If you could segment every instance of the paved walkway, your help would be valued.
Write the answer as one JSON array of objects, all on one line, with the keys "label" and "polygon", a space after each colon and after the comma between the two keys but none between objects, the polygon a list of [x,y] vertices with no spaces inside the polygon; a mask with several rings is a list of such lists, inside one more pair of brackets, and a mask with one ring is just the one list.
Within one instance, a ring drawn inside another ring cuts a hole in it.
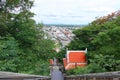
[{"label": "paved walkway", "polygon": [[64,77],[61,71],[57,70],[53,70],[51,76],[51,80],[64,80]]}]

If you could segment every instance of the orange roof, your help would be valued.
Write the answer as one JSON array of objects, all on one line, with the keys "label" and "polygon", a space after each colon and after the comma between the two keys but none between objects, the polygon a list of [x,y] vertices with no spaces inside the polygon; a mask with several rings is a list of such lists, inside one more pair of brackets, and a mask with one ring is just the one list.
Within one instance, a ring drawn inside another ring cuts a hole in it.
[{"label": "orange roof", "polygon": [[67,55],[68,62],[73,63],[81,63],[86,62],[86,58],[85,51],[69,51],[68,50]]},{"label": "orange roof", "polygon": [[67,49],[67,53],[66,58],[63,58],[63,62],[64,64],[65,70],[67,70],[78,67],[78,66],[83,67],[87,65],[86,55],[87,51],[87,47],[86,50],[82,51],[81,50],[79,51],[72,50],[68,51]]}]

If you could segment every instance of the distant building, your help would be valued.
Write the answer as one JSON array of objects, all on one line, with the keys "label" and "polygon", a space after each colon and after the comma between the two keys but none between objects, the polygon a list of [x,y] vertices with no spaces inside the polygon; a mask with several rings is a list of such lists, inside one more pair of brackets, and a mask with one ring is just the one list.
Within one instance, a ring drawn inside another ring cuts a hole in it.
[{"label": "distant building", "polygon": [[66,58],[63,58],[63,61],[65,70],[67,70],[78,67],[78,66],[83,67],[87,65],[87,61],[86,57],[87,49],[83,51],[80,50],[80,51],[71,50],[67,50]]}]

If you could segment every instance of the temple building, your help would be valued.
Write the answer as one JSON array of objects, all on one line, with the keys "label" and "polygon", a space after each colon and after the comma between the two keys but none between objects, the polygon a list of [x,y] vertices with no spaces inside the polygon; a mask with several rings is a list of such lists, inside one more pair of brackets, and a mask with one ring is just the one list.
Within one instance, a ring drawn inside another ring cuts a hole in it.
[{"label": "temple building", "polygon": [[83,67],[87,65],[86,52],[87,54],[87,47],[86,50],[82,51],[84,50],[75,51],[77,50],[68,50],[66,51],[67,53],[65,58],[63,58],[63,62],[65,70],[73,69],[74,68],[79,67],[77,66]]}]

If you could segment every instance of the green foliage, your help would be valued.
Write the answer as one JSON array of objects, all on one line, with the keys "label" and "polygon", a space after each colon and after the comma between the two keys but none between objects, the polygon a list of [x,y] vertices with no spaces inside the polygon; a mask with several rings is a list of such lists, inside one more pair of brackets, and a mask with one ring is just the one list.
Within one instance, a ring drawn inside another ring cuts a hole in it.
[{"label": "green foliage", "polygon": [[64,58],[66,54],[65,55],[66,51],[66,48],[63,48],[56,56],[57,60],[58,58],[60,63],[61,62],[62,63],[63,62],[63,58]]},{"label": "green foliage", "polygon": [[36,27],[37,25],[37,30],[39,30],[37,36],[37,40],[34,45],[34,47],[33,47],[35,52],[39,59],[47,60],[51,58],[53,58],[54,55],[55,57],[55,53],[56,53],[54,49],[55,45],[54,46],[54,42],[49,39],[45,39],[44,37],[46,36],[44,32],[42,30],[42,24],[37,24]]},{"label": "green foliage", "polygon": [[17,60],[19,56],[21,53],[21,51],[18,46],[20,45],[15,41],[16,40],[12,37],[0,37],[0,62],[1,66],[0,64],[0,70],[9,71],[18,71],[17,68],[17,64],[20,62]]},{"label": "green foliage", "polygon": [[[16,22],[23,22],[27,21],[30,17],[33,17],[33,12],[32,14],[29,10],[33,4],[33,2],[31,2],[28,0],[6,0],[6,1],[5,5],[1,6],[0,9],[0,32],[1,34],[0,35],[4,36],[8,34],[9,33],[16,31],[15,30],[19,30],[15,28],[17,27],[16,26],[18,27]],[[20,9],[16,11],[16,8],[18,8]],[[24,24],[22,23],[21,23],[19,24]],[[13,28],[14,30],[12,30]]]},{"label": "green foliage", "polygon": [[50,72],[49,67],[49,63],[45,61],[41,60],[38,62],[36,62],[35,67],[34,74],[47,75],[49,75],[49,70]]},{"label": "green foliage", "polygon": [[[55,57],[54,42],[48,39],[45,39],[45,34],[42,28],[43,26],[43,24],[36,24],[34,20],[30,17],[34,17],[34,13],[31,13],[29,9],[32,7],[33,4],[34,3],[29,0],[5,0],[7,1],[5,5],[1,7],[0,8],[0,70],[3,71],[8,71],[24,73],[35,74],[48,75],[49,73],[48,66],[48,59],[53,58],[54,55]],[[16,8],[20,8],[20,10],[17,10],[16,12]]]},{"label": "green foliage", "polygon": [[98,54],[100,55],[95,55],[94,58],[94,60],[91,60],[91,63],[95,63],[100,65],[98,66],[102,66],[101,67],[106,69],[108,71],[116,71],[116,70],[118,66],[117,67],[118,63],[119,65],[118,60],[115,59],[114,55],[106,55]]},{"label": "green foliage", "polygon": [[[66,47],[70,50],[85,50],[85,48],[88,48],[87,58],[88,60],[88,64],[89,64],[88,66],[84,68],[76,69],[76,71],[74,70],[70,70],[69,74],[76,74],[81,73],[79,72],[83,73],[86,72],[84,73],[89,73],[94,72],[95,67],[93,66],[89,67],[92,69],[87,68],[91,65],[96,64],[97,69],[96,72],[99,71],[97,72],[108,71],[115,71],[120,70],[120,53],[119,55],[120,51],[120,35],[119,37],[120,33],[120,17],[115,18],[117,19],[112,19],[109,21],[110,20],[100,23],[101,24],[97,24],[100,22],[93,22],[86,26],[80,29],[78,29],[72,32],[76,35],[76,36],[72,42],[67,46]],[[63,53],[61,54],[59,55],[61,55],[66,53],[64,48],[61,52]],[[78,73],[77,72],[78,70]]]},{"label": "green foliage", "polygon": [[101,67],[97,64],[93,63],[94,64],[89,64],[88,66],[84,67],[78,67],[75,69],[68,70],[66,73],[68,75],[77,75],[82,74],[95,73],[104,72],[105,70],[105,69]]}]

